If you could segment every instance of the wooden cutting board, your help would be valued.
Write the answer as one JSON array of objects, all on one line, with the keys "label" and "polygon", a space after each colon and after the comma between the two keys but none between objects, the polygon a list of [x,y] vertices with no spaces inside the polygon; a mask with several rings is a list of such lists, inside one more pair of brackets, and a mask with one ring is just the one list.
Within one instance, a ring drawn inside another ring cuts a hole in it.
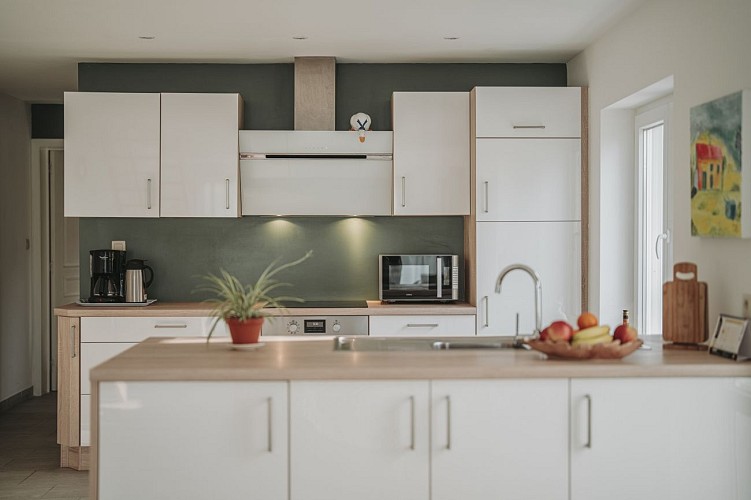
[{"label": "wooden cutting board", "polygon": [[697,344],[708,340],[707,289],[706,283],[698,281],[697,267],[694,263],[682,262],[674,265],[673,281],[663,284],[663,339],[678,344]]}]

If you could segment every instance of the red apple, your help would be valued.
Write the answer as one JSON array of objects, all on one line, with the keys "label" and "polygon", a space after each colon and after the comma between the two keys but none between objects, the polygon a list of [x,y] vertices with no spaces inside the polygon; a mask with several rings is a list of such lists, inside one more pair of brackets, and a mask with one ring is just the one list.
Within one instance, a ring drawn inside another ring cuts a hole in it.
[{"label": "red apple", "polygon": [[555,321],[542,331],[540,335],[541,340],[561,341],[568,342],[571,338],[573,334],[573,327],[564,321]]},{"label": "red apple", "polygon": [[613,336],[613,340],[620,340],[621,344],[624,344],[635,340],[638,338],[638,334],[635,328],[626,323],[619,326],[615,329]]}]

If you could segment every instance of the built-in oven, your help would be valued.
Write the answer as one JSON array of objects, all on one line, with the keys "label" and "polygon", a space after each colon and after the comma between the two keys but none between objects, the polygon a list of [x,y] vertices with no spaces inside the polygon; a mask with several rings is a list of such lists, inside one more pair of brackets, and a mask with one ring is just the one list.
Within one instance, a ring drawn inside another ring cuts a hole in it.
[{"label": "built-in oven", "polygon": [[379,255],[379,299],[384,302],[451,302],[459,299],[459,255]]}]

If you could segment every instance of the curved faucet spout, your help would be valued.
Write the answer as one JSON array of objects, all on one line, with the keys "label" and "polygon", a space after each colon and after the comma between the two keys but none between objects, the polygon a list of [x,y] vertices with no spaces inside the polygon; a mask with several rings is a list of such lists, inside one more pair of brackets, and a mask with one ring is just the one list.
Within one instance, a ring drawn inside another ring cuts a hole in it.
[{"label": "curved faucet spout", "polygon": [[535,289],[535,334],[539,334],[542,327],[542,293],[541,280],[539,274],[531,268],[523,264],[513,264],[504,268],[499,275],[496,284],[496,293],[501,293],[501,288],[504,278],[511,272],[515,270],[520,270],[526,272],[532,279],[534,283]]}]

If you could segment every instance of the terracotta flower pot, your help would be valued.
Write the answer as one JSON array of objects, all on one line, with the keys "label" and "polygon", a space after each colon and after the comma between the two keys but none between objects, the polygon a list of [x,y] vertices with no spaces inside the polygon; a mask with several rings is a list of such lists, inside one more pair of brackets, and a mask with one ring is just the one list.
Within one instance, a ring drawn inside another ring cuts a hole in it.
[{"label": "terracotta flower pot", "polygon": [[242,344],[257,343],[260,335],[261,329],[264,320],[263,316],[242,321],[236,318],[226,318],[225,320],[229,327],[233,344]]}]

